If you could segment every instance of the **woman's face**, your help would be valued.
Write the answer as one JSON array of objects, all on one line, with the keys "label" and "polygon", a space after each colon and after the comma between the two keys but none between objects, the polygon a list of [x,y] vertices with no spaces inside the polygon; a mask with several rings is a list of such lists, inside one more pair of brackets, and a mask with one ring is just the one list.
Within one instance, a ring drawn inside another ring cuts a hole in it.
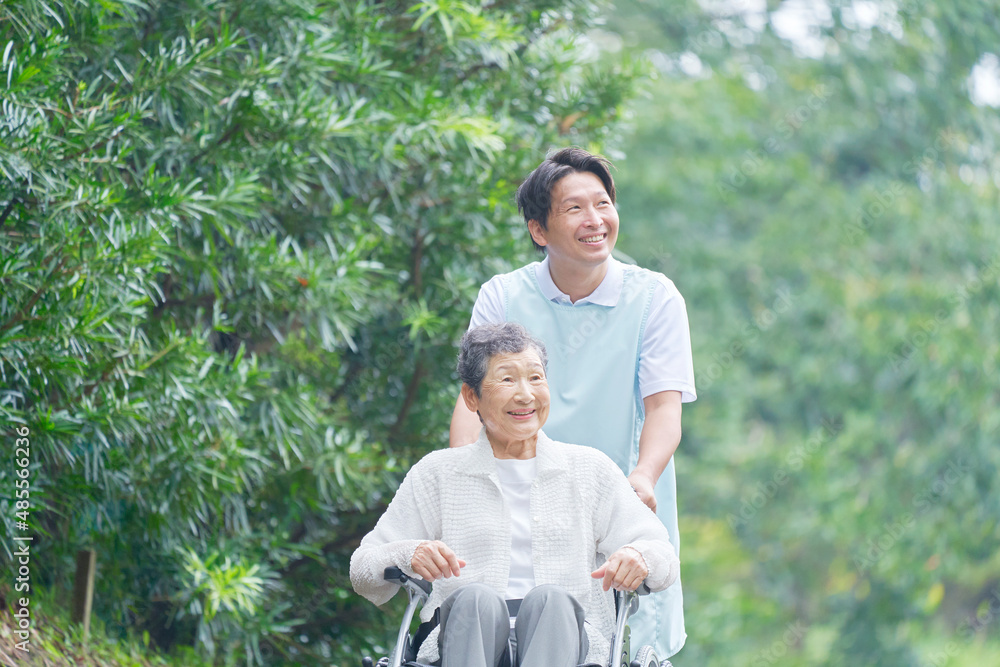
[{"label": "woman's face", "polygon": [[478,405],[470,408],[479,412],[491,441],[501,442],[527,440],[535,436],[547,419],[550,403],[550,395],[544,369],[536,351],[530,348],[522,352],[496,355],[489,360],[487,371],[483,381],[480,397],[476,397],[472,391],[467,392]]}]

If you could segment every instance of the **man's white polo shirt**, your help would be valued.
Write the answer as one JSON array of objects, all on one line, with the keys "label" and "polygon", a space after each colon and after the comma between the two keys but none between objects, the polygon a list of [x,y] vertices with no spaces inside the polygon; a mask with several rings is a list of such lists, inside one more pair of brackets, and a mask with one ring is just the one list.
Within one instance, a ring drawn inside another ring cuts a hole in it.
[{"label": "man's white polo shirt", "polygon": [[[640,391],[643,398],[662,391],[675,390],[681,392],[681,401],[686,403],[696,400],[689,326],[684,299],[671,280],[657,273],[658,285],[652,296],[648,318],[640,350],[639,379]],[[542,262],[534,264],[535,275],[542,293],[549,301],[578,307],[587,304],[611,307],[616,306],[623,287],[626,265],[611,257],[606,277],[591,294],[574,302],[556,286],[550,274],[548,256]],[[501,323],[505,321],[504,294],[502,274],[492,278],[482,286],[473,309],[469,328],[488,323]]]}]

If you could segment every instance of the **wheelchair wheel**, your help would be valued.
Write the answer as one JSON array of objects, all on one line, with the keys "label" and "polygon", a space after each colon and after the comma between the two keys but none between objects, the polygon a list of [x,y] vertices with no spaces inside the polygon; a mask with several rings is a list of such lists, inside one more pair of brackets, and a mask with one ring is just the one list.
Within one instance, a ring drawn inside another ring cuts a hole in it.
[{"label": "wheelchair wheel", "polygon": [[659,667],[659,661],[652,646],[644,645],[638,651],[635,657],[630,664],[630,667]]}]

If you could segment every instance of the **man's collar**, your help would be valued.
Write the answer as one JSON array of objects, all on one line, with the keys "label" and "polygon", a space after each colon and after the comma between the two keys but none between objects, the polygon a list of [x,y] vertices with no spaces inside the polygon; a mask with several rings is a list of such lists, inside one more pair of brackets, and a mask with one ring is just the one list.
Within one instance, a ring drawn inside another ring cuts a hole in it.
[{"label": "man's collar", "polygon": [[[578,300],[575,305],[590,303],[597,305],[612,307],[616,305],[621,294],[624,280],[624,269],[622,263],[610,257],[607,273],[598,287],[589,295]],[[547,255],[544,260],[535,266],[535,274],[543,296],[551,301],[558,303],[572,304],[570,297],[558,288],[551,277],[549,259]]]}]

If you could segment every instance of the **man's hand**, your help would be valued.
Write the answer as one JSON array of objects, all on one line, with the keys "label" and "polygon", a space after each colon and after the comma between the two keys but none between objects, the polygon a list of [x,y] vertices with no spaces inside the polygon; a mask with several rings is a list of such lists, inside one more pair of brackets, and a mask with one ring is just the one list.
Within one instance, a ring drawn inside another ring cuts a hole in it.
[{"label": "man's hand", "polygon": [[455,554],[447,545],[440,541],[424,541],[418,545],[411,560],[411,569],[418,575],[428,581],[460,575],[460,568],[465,567],[467,562],[458,558]]},{"label": "man's hand", "polygon": [[649,573],[648,568],[642,555],[635,549],[631,547],[623,547],[611,555],[603,565],[591,574],[592,578],[599,579],[603,578],[603,590],[607,591],[611,588],[621,591],[634,591],[645,580]]},{"label": "man's hand", "polygon": [[657,507],[657,502],[654,493],[654,482],[650,480],[648,476],[635,469],[628,477],[629,482],[639,497],[642,502],[655,512]]}]

